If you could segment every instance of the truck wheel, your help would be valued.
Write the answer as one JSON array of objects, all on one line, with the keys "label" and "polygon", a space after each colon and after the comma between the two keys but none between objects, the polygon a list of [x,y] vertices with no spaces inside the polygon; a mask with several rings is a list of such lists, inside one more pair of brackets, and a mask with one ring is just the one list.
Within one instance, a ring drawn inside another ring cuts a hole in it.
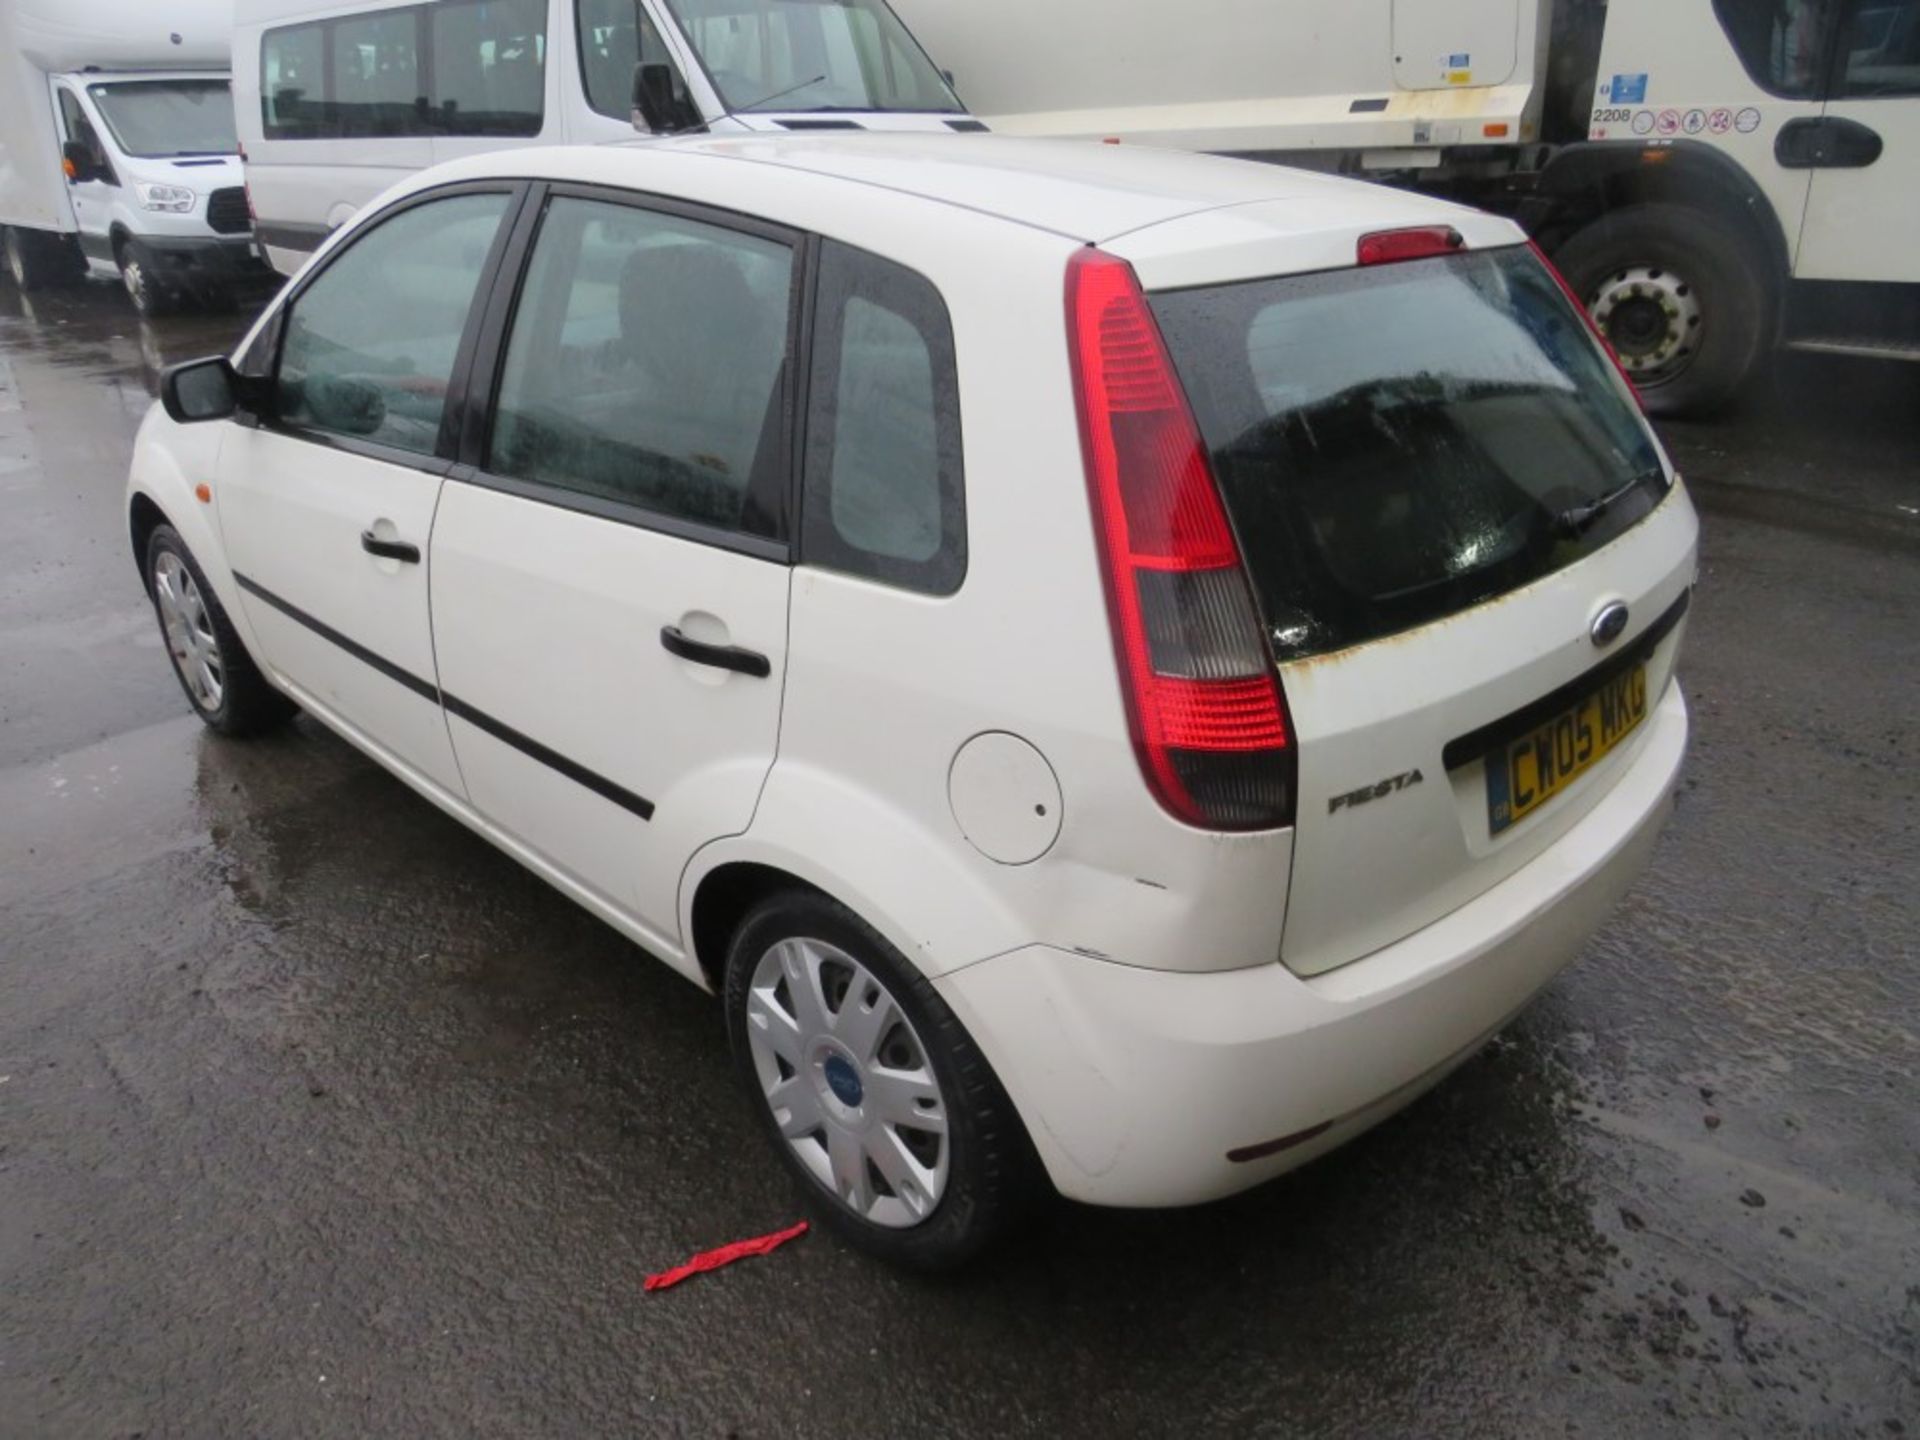
[{"label": "truck wheel", "polygon": [[121,247],[118,257],[122,280],[128,296],[136,311],[143,316],[154,317],[170,313],[178,306],[178,295],[161,285],[151,254],[136,241],[129,241]]},{"label": "truck wheel", "polygon": [[3,251],[7,269],[16,286],[23,291],[42,289],[77,278],[84,266],[69,238],[8,226],[4,231]]},{"label": "truck wheel", "polygon": [[1666,416],[1701,416],[1724,406],[1741,390],[1763,357],[1771,330],[1772,291],[1764,262],[1749,241],[1709,212],[1673,204],[1647,203],[1608,213],[1573,235],[1555,252],[1554,261],[1615,349],[1651,413]]}]

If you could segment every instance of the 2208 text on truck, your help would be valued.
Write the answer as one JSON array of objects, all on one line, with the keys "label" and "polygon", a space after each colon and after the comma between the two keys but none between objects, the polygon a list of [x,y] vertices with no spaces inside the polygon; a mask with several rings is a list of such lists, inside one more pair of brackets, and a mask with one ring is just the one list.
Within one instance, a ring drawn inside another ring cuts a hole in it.
[{"label": "2208 text on truck", "polygon": [[1465,1060],[1569,960],[1646,861],[1678,779],[1688,722],[1674,670],[1695,569],[1696,518],[1625,384],[1554,276],[1509,221],[1375,187],[1230,161],[983,136],[678,141],[479,157],[420,175],[327,242],[234,356],[175,369],[139,439],[130,487],[131,536],[188,697],[215,729],[242,734],[303,708],[681,973],[720,993],[741,1079],[778,1152],[835,1225],[873,1251],[917,1264],[955,1261],[996,1235],[1037,1180],[1098,1204],[1171,1206],[1229,1194],[1312,1159],[1392,1112]]}]

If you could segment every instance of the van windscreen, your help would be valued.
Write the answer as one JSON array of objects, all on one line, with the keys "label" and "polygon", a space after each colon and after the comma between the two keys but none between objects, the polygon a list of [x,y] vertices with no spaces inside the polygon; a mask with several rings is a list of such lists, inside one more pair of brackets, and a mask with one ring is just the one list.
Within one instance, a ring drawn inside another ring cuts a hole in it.
[{"label": "van windscreen", "polygon": [[101,82],[88,87],[90,96],[124,153],[141,158],[235,154],[238,144],[229,84],[224,78]]},{"label": "van windscreen", "polygon": [[957,98],[910,33],[882,0],[665,0],[729,111],[852,111],[962,113]]},{"label": "van windscreen", "polygon": [[1362,268],[1166,292],[1149,297],[1195,414],[1280,660],[1298,659],[1406,630],[1507,593],[1588,556],[1653,511],[1669,487],[1656,446],[1610,361],[1550,273],[1530,251],[1517,247]]}]

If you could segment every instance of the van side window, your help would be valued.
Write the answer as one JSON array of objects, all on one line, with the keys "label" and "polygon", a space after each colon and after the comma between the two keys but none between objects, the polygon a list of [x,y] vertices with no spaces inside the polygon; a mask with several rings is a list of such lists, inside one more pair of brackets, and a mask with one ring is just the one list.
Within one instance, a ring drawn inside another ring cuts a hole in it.
[{"label": "van side window", "polygon": [[274,392],[273,413],[284,423],[425,455],[435,454],[451,373],[481,274],[510,197],[504,193],[479,193],[430,201],[402,211],[351,241],[289,305]]},{"label": "van side window", "polygon": [[792,252],[786,244],[682,217],[611,203],[564,197],[552,201],[541,227],[507,345],[487,468],[493,474],[676,520],[774,539],[782,533],[787,474],[786,415]]},{"label": "van side window", "polygon": [[491,0],[487,3],[443,3],[430,8],[434,90],[433,107],[440,127],[448,134],[468,135],[532,136],[540,133],[544,113],[546,0]]},{"label": "van side window", "polygon": [[377,11],[267,30],[261,44],[261,99],[264,136],[274,140],[394,137],[438,134],[534,136],[544,124],[546,0],[441,0],[438,4]]},{"label": "van side window", "polygon": [[331,86],[328,96],[333,135],[344,137],[394,137],[418,133],[421,127],[420,105],[424,92],[418,48],[418,24],[414,11],[402,10],[347,17],[330,24]]},{"label": "van side window", "polygon": [[636,0],[577,0],[577,21],[583,82],[589,105],[597,113],[625,121],[631,117],[635,67],[641,63],[672,63],[672,58],[650,17]]},{"label": "van side window", "polygon": [[63,87],[58,90],[59,102],[67,138],[86,147],[94,157],[97,164],[104,167],[107,161],[102,146],[95,129],[82,110],[76,96]]},{"label": "van side window", "polygon": [[803,560],[929,594],[951,594],[959,588],[968,563],[959,403],[952,331],[946,306],[932,283],[912,270],[831,240],[822,246],[805,455]]}]

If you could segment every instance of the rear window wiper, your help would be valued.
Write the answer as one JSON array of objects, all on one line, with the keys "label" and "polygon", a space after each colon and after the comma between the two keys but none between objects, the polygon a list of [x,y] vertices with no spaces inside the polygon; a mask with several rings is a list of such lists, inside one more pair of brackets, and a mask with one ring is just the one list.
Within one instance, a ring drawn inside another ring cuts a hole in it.
[{"label": "rear window wiper", "polygon": [[1617,502],[1644,485],[1663,478],[1664,471],[1649,470],[1638,475],[1618,489],[1594,501],[1566,508],[1553,517],[1553,526],[1556,531],[1573,538],[1583,536]]}]

